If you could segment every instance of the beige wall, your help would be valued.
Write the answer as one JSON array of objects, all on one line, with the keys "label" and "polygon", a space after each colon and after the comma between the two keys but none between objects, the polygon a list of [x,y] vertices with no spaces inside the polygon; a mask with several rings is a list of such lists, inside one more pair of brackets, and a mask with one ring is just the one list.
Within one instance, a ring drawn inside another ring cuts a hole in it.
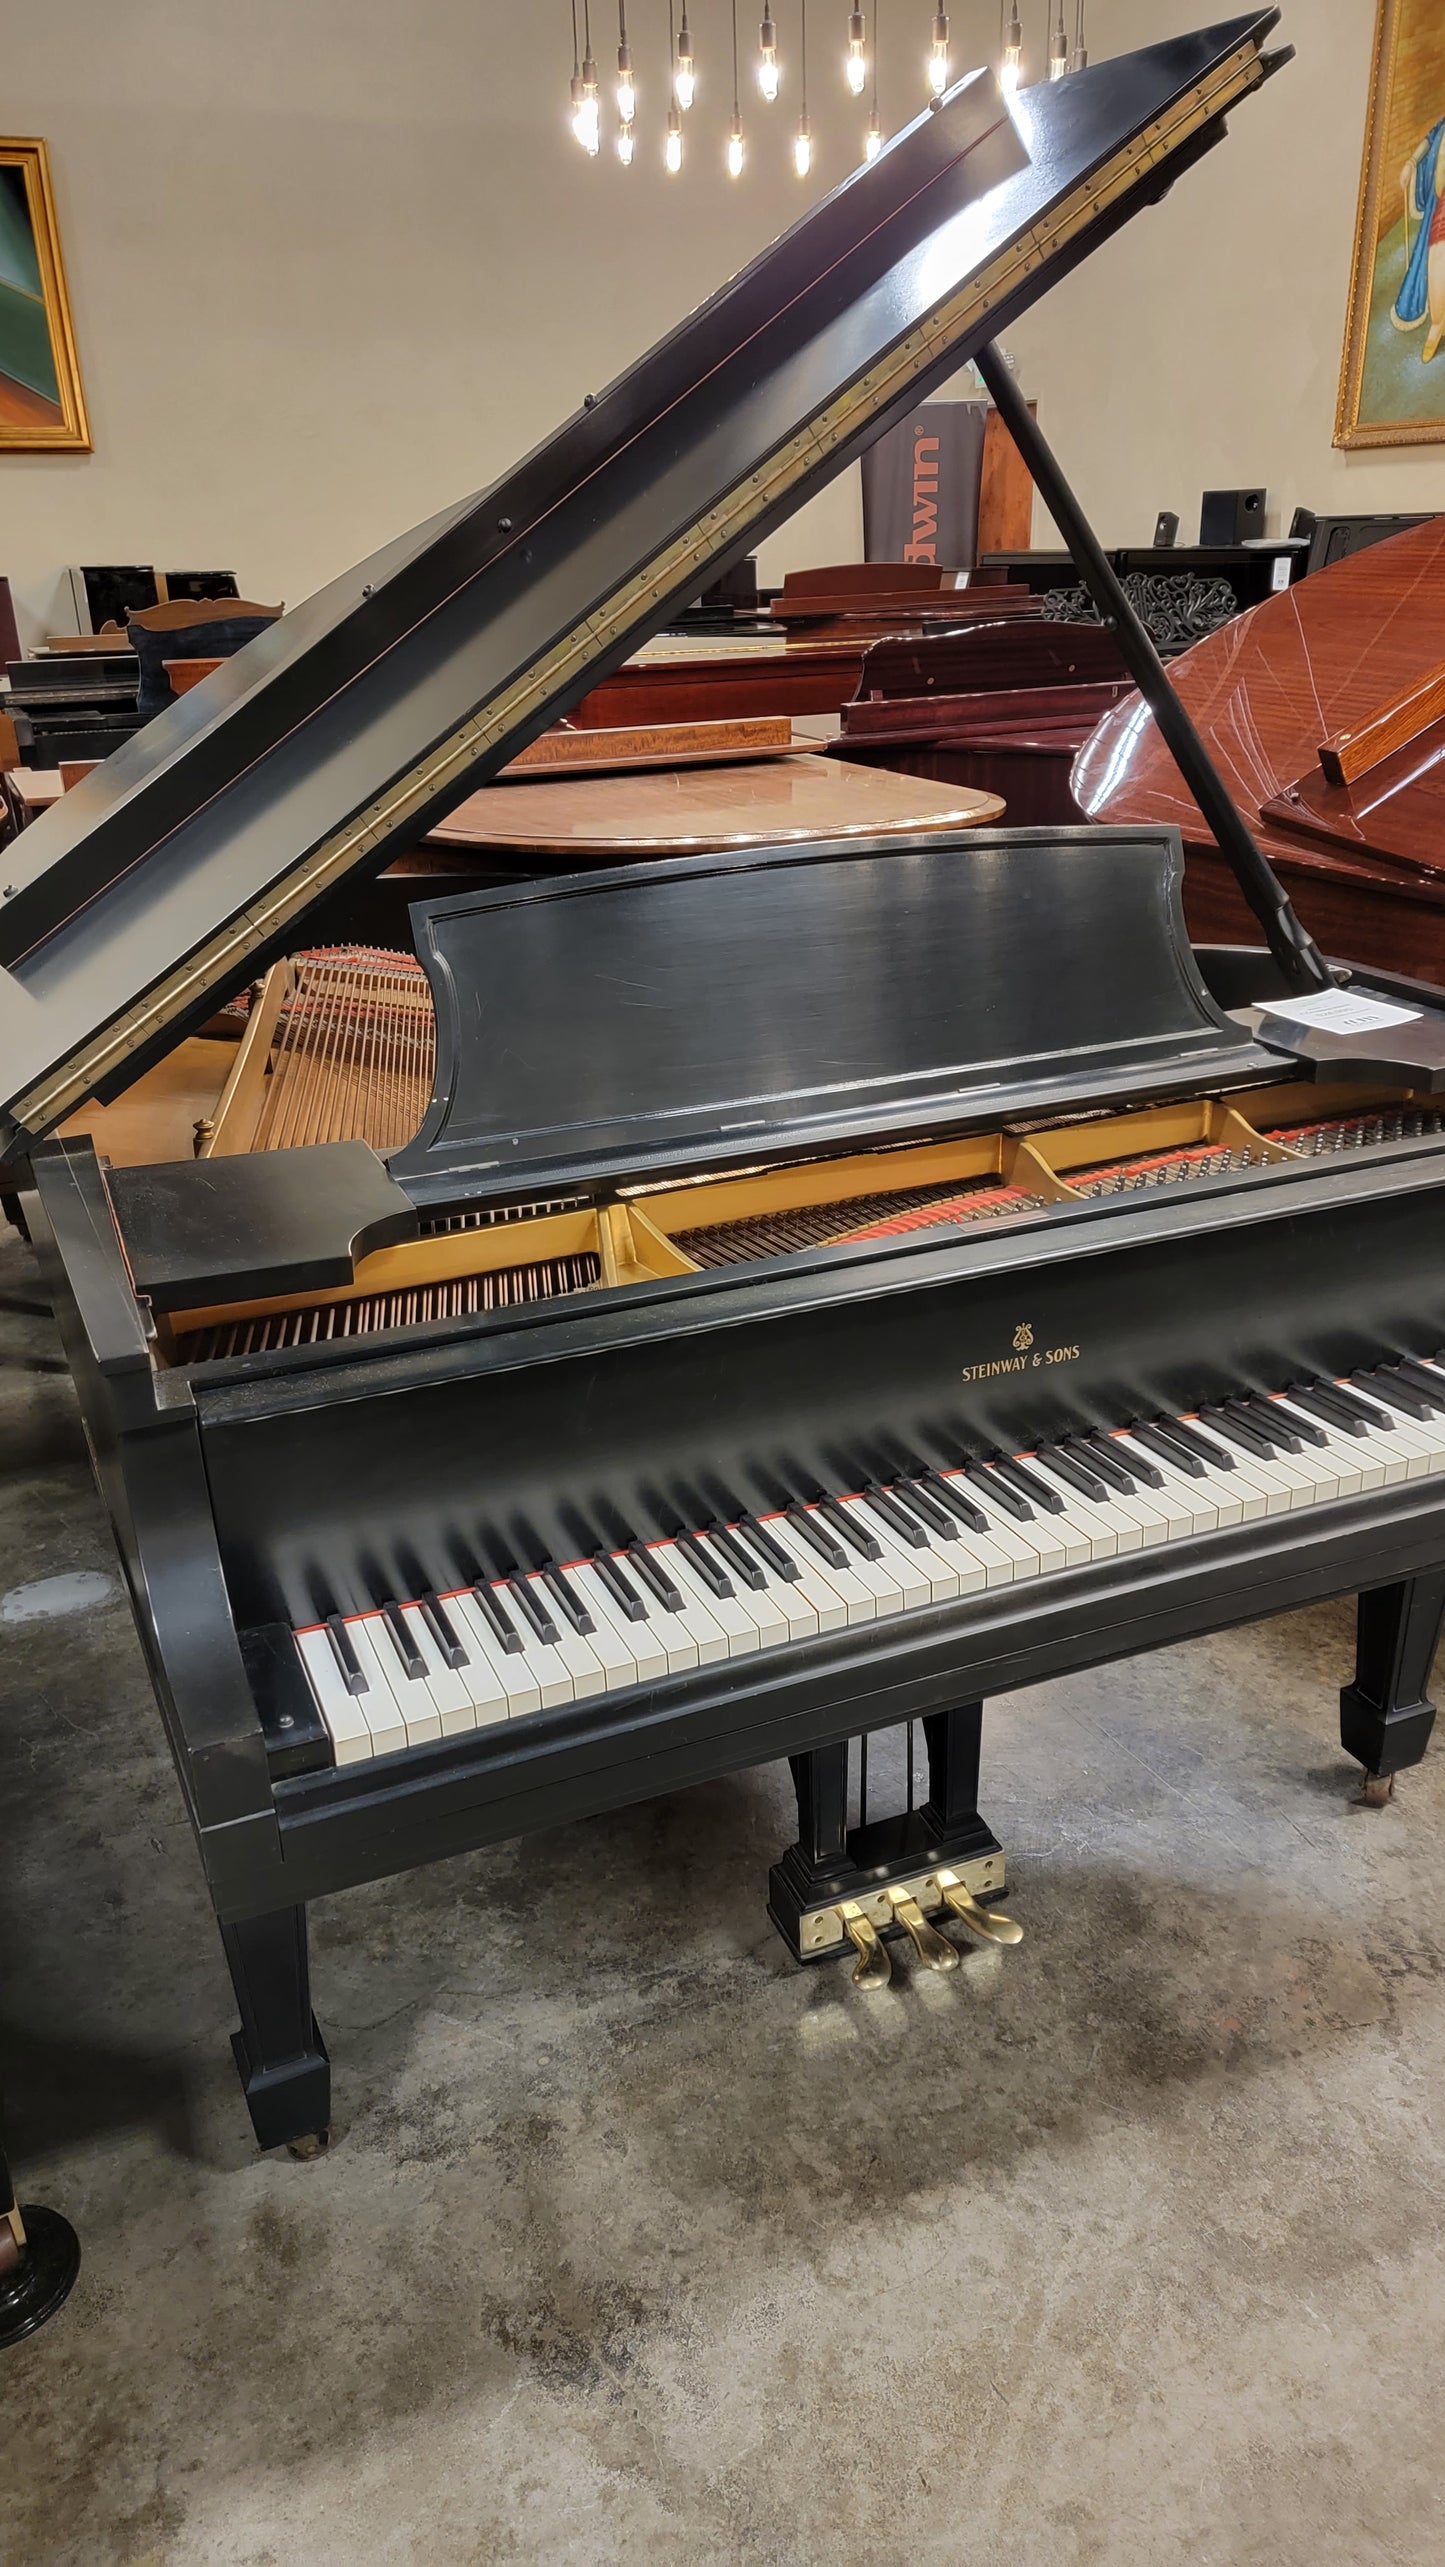
[{"label": "beige wall", "polygon": [[[633,172],[583,162],[562,122],[569,57],[562,0],[179,0],[56,0],[11,14],[4,54],[9,130],[49,139],[96,450],[92,457],[0,458],[0,556],[33,634],[58,622],[61,568],[80,558],[233,565],[252,596],[295,599],[407,525],[494,475],[796,214],[805,197],[787,166],[786,127],[755,128],[752,169],[735,188],[718,167],[725,100],[708,56],[688,167],[669,182],[647,146]],[[1301,62],[1239,116],[1233,140],[1017,330],[1021,371],[1106,537],[1147,538],[1158,506],[1175,506],[1189,532],[1202,487],[1266,476],[1275,509],[1445,507],[1445,450],[1345,458],[1329,450],[1374,0],[1295,0],[1288,17]],[[860,543],[853,473],[773,541],[766,563],[849,557]],[[1095,56],[1209,16],[1206,0],[1091,0]],[[857,111],[815,73],[816,193],[848,167]],[[657,111],[662,0],[632,0],[644,110]],[[991,1],[954,10],[955,29],[993,24]],[[700,0],[696,30],[723,31],[721,0]]]},{"label": "beige wall", "polygon": [[[1200,492],[1262,479],[1270,493],[1270,532],[1285,531],[1296,503],[1332,513],[1445,509],[1445,446],[1343,454],[1331,448],[1375,12],[1374,0],[1290,0],[1282,29],[1298,58],[1235,114],[1229,138],[1158,207],[1144,213],[1020,325],[1012,339],[1027,388],[1039,397],[1041,419],[1100,530],[1113,542],[1148,542],[1159,508],[1176,509],[1186,541],[1197,537]],[[1090,0],[1089,21],[1095,58],[1210,19],[1200,0]],[[1036,541],[1053,540],[1036,509]],[[1441,412],[1445,414],[1445,354],[1440,357]]]}]

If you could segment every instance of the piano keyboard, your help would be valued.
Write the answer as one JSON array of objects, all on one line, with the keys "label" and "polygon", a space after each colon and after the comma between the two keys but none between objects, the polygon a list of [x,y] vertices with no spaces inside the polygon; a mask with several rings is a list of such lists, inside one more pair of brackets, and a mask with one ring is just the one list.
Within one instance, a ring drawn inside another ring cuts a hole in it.
[{"label": "piano keyboard", "polygon": [[508,1720],[951,1600],[1445,1470],[1445,1356],[1428,1363],[1406,1358],[1339,1380],[1296,1384],[1285,1394],[1247,1394],[1182,1416],[1160,1415],[1114,1431],[1083,1429],[1052,1446],[872,1484],[755,1518],[746,1514],[560,1567],[551,1564],[486,1584],[393,1602],[296,1631],[295,1646],[339,1766]]}]

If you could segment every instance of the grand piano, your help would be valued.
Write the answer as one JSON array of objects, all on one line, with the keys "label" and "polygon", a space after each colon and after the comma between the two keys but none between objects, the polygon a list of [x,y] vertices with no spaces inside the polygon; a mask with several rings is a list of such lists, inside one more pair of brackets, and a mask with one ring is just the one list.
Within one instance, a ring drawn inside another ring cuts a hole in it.
[{"label": "grand piano", "polygon": [[[768,1911],[799,1962],[840,1955],[875,1986],[898,1948],[947,1971],[962,1933],[1008,1944],[1003,1850],[978,1809],[982,1701],[990,1694],[1334,1593],[1361,1593],[1359,1651],[1341,1730],[1377,1798],[1426,1745],[1428,1669],[1445,1604],[1444,1014],[1408,983],[1340,979],[1320,958],[1214,780],[1215,820],[1264,942],[1191,950],[1175,829],[979,831],[961,849],[915,840],[726,853],[435,899],[415,919],[435,1028],[435,1070],[421,1127],[383,1152],[351,1136],[122,1169],[56,1129],[82,1098],[113,1095],[305,933],[321,901],[436,819],[623,660],[642,635],[965,356],[999,376],[991,335],[1193,163],[1278,62],[1265,9],[1004,101],[986,73],[967,79],[503,482],[416,532],[263,635],[25,834],[0,899],[0,1145],[30,1166],[27,1202],[240,2004],[236,2057],[258,2140],[314,2151],[331,2125],[329,2058],[308,1994],[307,1904],[353,1883],[789,1755],[800,1831],[770,1872]],[[908,1725],[904,1806],[868,1784],[869,1738]],[[1141,684],[1161,683],[1126,615],[1119,643]],[[1207,801],[1211,773],[1186,725],[1175,749]],[[1081,574],[1106,598],[1096,547],[1073,526]]]}]

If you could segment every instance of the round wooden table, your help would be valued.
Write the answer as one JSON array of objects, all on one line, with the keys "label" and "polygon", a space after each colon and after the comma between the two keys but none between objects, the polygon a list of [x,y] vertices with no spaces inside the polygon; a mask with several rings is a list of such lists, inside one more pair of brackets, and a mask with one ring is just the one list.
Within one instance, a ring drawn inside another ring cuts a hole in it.
[{"label": "round wooden table", "polygon": [[964,830],[1000,820],[1006,807],[995,795],[802,753],[761,764],[639,771],[598,778],[519,778],[483,787],[429,834],[428,845],[456,852],[484,849],[522,859],[565,858],[579,867],[643,857],[802,842],[931,834]]}]

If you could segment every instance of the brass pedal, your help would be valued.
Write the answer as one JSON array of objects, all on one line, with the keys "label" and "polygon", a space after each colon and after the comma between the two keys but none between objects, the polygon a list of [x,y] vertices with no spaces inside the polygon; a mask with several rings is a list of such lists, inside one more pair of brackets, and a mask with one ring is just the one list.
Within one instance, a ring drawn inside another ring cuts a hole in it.
[{"label": "brass pedal", "polygon": [[891,1980],[891,1965],[888,1953],[873,1924],[856,1901],[849,1900],[841,1903],[837,1910],[846,1937],[854,1946],[859,1956],[852,1973],[852,1983],[861,1988],[874,1990],[887,1987]]},{"label": "brass pedal", "polygon": [[938,1890],[947,1908],[967,1929],[984,1940],[1003,1946],[1015,1946],[1023,1940],[1023,1929],[1017,1922],[1001,1912],[989,1910],[983,1906],[955,1872],[941,1867],[935,1876]]},{"label": "brass pedal", "polygon": [[889,1893],[893,1914],[909,1935],[919,1961],[928,1967],[941,1972],[958,1969],[960,1962],[959,1951],[928,1922],[914,1897],[906,1890],[892,1889]]}]

